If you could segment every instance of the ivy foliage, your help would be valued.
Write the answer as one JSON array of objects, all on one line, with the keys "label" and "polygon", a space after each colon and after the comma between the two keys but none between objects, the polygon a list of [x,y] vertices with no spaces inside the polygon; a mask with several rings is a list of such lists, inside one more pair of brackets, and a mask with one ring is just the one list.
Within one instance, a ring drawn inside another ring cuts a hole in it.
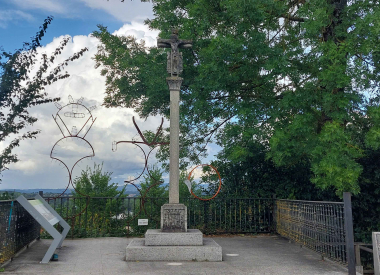
[{"label": "ivy foliage", "polygon": [[47,17],[34,38],[33,36],[31,42],[24,42],[23,47],[12,53],[0,50],[0,142],[4,142],[6,138],[10,138],[15,135],[17,136],[7,145],[0,155],[0,173],[8,169],[8,165],[18,161],[17,155],[12,153],[13,149],[19,145],[22,140],[35,138],[40,130],[22,131],[27,127],[32,125],[37,121],[37,117],[32,116],[29,112],[29,108],[35,106],[46,103],[59,100],[59,98],[50,98],[45,91],[45,87],[52,84],[57,81],[69,77],[69,74],[65,71],[65,67],[71,62],[81,57],[88,48],[83,48],[59,64],[53,63],[62,52],[69,41],[70,37],[64,38],[59,45],[50,56],[45,53],[38,55],[37,50],[41,45],[41,41],[54,17]]},{"label": "ivy foliage", "polygon": [[[263,145],[267,161],[272,160],[275,165],[291,169],[299,165],[309,167],[309,178],[315,185],[325,190],[333,190],[341,197],[344,190],[358,194],[360,190],[358,180],[363,170],[363,163],[359,160],[364,158],[368,148],[377,148],[380,135],[378,117],[379,108],[380,54],[379,50],[380,28],[380,10],[378,1],[364,0],[345,1],[341,0],[284,0],[177,0],[173,1],[153,0],[155,18],[145,22],[150,28],[160,30],[160,38],[168,38],[173,27],[179,29],[179,38],[193,40],[192,50],[182,49],[184,62],[183,83],[181,89],[181,157],[183,166],[198,162],[207,152],[207,144],[212,141],[222,146],[229,160],[240,158],[243,162],[252,156],[246,151],[256,143]],[[121,106],[134,108],[142,117],[159,114],[169,117],[169,91],[165,84],[166,50],[154,47],[149,49],[131,37],[119,37],[110,34],[104,26],[93,33],[102,43],[95,58],[107,80],[107,90],[104,103],[107,107]],[[167,158],[169,151],[161,150],[161,159]],[[243,138],[243,142],[231,142]]]}]

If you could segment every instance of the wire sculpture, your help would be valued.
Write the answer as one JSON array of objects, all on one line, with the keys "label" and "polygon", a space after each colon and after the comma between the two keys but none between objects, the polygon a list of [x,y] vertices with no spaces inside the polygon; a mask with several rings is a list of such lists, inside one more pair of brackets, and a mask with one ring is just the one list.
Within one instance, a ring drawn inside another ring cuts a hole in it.
[{"label": "wire sculpture", "polygon": [[[158,147],[158,146],[170,144],[167,142],[159,142],[158,139],[162,131],[162,127],[164,120],[162,117],[161,123],[157,130],[157,131],[152,141],[150,142],[146,139],[144,135],[141,131],[136,122],[133,115],[132,120],[134,125],[142,141],[114,141],[112,144],[112,150],[113,152],[117,151],[117,145],[123,143],[128,143],[133,144],[139,148],[142,152],[144,156],[145,161],[143,170],[141,172],[137,177],[132,180],[127,180],[123,181],[127,184],[130,184],[134,186],[140,194],[140,206],[139,211],[132,216],[127,223],[133,221],[143,210],[146,216],[150,216],[145,209],[146,197],[149,191],[152,188],[164,182],[154,177],[149,169],[148,162],[149,157],[152,151]],[[147,188],[143,195],[141,188],[138,187],[134,182],[140,178],[143,174],[146,170],[149,176],[155,183],[151,185]],[[147,145],[150,149],[147,154],[141,145]],[[149,218],[153,219],[152,217]]]},{"label": "wire sculpture", "polygon": [[[153,177],[149,170],[148,161],[150,155],[153,150],[158,146],[170,144],[167,142],[158,142],[157,140],[160,135],[162,131],[162,126],[164,121],[162,117],[161,123],[152,141],[150,142],[146,139],[135,121],[134,115],[132,119],[134,125],[142,141],[114,141],[112,145],[112,151],[117,151],[117,145],[121,143],[130,143],[135,145],[140,148],[144,156],[145,160],[145,164],[143,169],[139,175],[135,179],[131,180],[127,180],[123,181],[127,184],[130,184],[134,186],[140,194],[141,199],[140,204],[140,211],[133,216],[130,221],[134,220],[141,212],[143,209],[146,215],[148,215],[144,206],[146,202],[146,196],[151,188],[160,184],[164,182]],[[188,188],[190,193],[197,199],[201,200],[206,201],[213,199],[217,196],[221,189],[222,183],[220,175],[218,171],[214,166],[206,164],[201,164],[193,168],[189,174],[187,180],[184,181]],[[203,166],[208,166],[212,168],[216,173],[218,175],[219,183],[218,189],[212,197],[207,199],[199,197],[193,193],[191,183],[191,176],[193,172],[196,168]],[[141,189],[133,182],[140,178],[143,174],[146,169],[149,175],[155,182],[142,195]],[[149,146],[152,149],[146,154],[143,148],[140,145],[142,144]]]},{"label": "wire sculpture", "polygon": [[[82,211],[71,217],[66,217],[71,220],[74,227],[75,218],[85,212],[90,202],[91,197],[78,191],[73,183],[73,173],[74,169],[79,162],[86,158],[91,158],[95,156],[94,147],[86,140],[86,136],[96,120],[92,115],[91,111],[95,109],[95,105],[89,108],[82,104],[83,97],[75,102],[71,96],[69,96],[69,103],[63,106],[56,102],[55,105],[58,109],[56,116],[52,115],[63,137],[56,142],[53,146],[50,153],[50,158],[63,164],[67,171],[69,176],[68,184],[63,192],[57,196],[47,199],[52,200],[60,197],[66,192],[71,184],[76,193],[86,198],[86,204]],[[149,217],[154,220],[147,212],[145,206],[147,199],[147,195],[152,188],[164,182],[154,177],[149,169],[148,162],[150,156],[153,150],[160,146],[170,144],[167,142],[161,142],[157,140],[161,136],[164,119],[162,118],[160,126],[158,128],[153,140],[149,141],[141,131],[136,122],[134,117],[132,117],[133,123],[142,141],[114,141],[112,144],[112,151],[116,152],[118,144],[125,143],[129,143],[139,147],[144,156],[144,167],[139,175],[132,180],[125,180],[125,184],[130,184],[134,186],[140,194],[140,206],[139,211],[135,213],[127,222],[128,224],[137,218],[143,210],[147,217]],[[215,198],[221,189],[221,178],[219,173],[216,168],[210,165],[202,164],[192,169],[185,182],[189,189],[189,192],[197,199],[206,201]],[[190,181],[192,172],[199,166],[210,166],[217,174],[219,178],[219,187],[217,191],[211,198],[207,199],[201,198],[195,195],[192,190]],[[62,159],[54,155],[61,142],[69,140],[78,140],[85,143],[88,147],[90,152],[84,155],[79,157],[71,167]],[[141,177],[146,170],[153,183],[143,192],[134,182]],[[88,114],[88,118],[80,128],[79,131],[76,125],[72,126],[71,131],[65,122],[66,119],[85,119]],[[142,144],[147,146],[151,149],[147,152],[142,148]],[[87,125],[87,131],[85,129]]]},{"label": "wire sculpture", "polygon": [[[82,160],[86,158],[90,158],[96,156],[92,144],[85,139],[96,119],[92,115],[91,111],[97,107],[93,106],[89,108],[82,104],[83,98],[82,96],[76,103],[73,99],[70,94],[69,99],[69,104],[63,106],[56,102],[55,105],[58,109],[56,116],[52,115],[53,118],[63,136],[63,137],[56,142],[53,146],[50,153],[50,158],[63,164],[67,171],[69,176],[68,184],[62,193],[55,197],[49,198],[48,201],[61,197],[67,190],[71,184],[76,193],[87,198],[85,208],[77,214],[66,218],[71,218],[73,224],[75,218],[83,213],[88,207],[91,197],[78,191],[73,183],[73,171],[76,165]],[[64,160],[56,156],[56,152],[60,146],[60,144],[67,140],[71,140],[73,141],[78,140],[85,143],[91,151],[87,155],[81,156],[70,168]],[[72,127],[70,131],[65,122],[66,118],[75,119],[82,118],[82,119],[86,117],[86,115],[90,115],[82,126],[79,131],[75,124]],[[87,124],[89,129],[84,130]]]}]

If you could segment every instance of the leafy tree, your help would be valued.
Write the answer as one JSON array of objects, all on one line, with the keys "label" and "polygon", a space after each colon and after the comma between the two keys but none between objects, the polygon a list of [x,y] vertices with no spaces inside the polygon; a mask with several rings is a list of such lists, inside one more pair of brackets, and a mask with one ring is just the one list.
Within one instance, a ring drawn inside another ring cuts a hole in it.
[{"label": "leafy tree", "polygon": [[141,194],[145,197],[138,196],[137,201],[133,202],[134,208],[132,211],[134,216],[138,214],[138,217],[134,219],[132,223],[132,227],[133,233],[140,234],[144,233],[147,227],[138,225],[138,219],[148,219],[148,228],[160,228],[161,208],[162,205],[168,202],[168,185],[165,185],[162,175],[163,175],[163,172],[155,166],[150,167],[150,174],[144,174],[142,182],[139,183],[140,185]]},{"label": "leafy tree", "polygon": [[[232,140],[244,137],[247,144],[258,142],[266,146],[266,158],[271,158],[276,165],[288,167],[303,165],[311,170],[310,179],[317,186],[326,190],[332,187],[339,196],[344,191],[359,192],[358,179],[363,169],[359,160],[365,156],[366,148],[371,147],[375,150],[379,145],[379,101],[378,91],[380,76],[379,26],[380,10],[378,1],[362,0],[324,0],[296,1],[258,0],[254,1],[238,0],[193,1],[185,0],[172,1],[158,0],[154,2],[155,19],[145,21],[150,27],[161,31],[160,37],[168,38],[172,27],[180,28],[180,37],[193,40],[193,50],[183,50],[184,65],[183,82],[181,93],[181,154],[185,166],[190,161],[197,161],[205,153],[207,143],[213,140],[225,145],[227,139]],[[105,27],[99,26],[99,30],[93,33],[102,43],[95,58],[98,66],[102,66],[102,74],[107,77],[107,89],[104,104],[108,107],[121,106],[132,107],[143,117],[158,113],[169,116],[169,93],[165,82],[166,50],[154,48],[148,49],[131,37],[119,37],[111,35]],[[231,142],[229,150],[244,161],[250,156],[242,144]],[[357,132],[365,137],[366,142],[360,145],[356,138]],[[362,122],[372,121],[367,132],[363,131]],[[167,157],[167,151],[162,151],[162,158]]]},{"label": "leafy tree", "polygon": [[74,181],[75,190],[77,190],[72,193],[76,196],[104,197],[124,197],[125,188],[119,191],[117,183],[110,183],[111,179],[112,172],[102,172],[103,164],[98,164],[94,163],[94,168],[87,167],[86,170],[82,170],[81,175],[75,178]]},{"label": "leafy tree", "polygon": [[296,166],[286,167],[279,167],[275,165],[271,159],[266,159],[266,151],[263,145],[255,143],[247,143],[242,150],[247,151],[247,156],[243,158],[235,155],[236,151],[228,146],[217,154],[218,159],[211,164],[217,168],[223,179],[223,185],[218,197],[230,198],[234,197],[239,198],[250,198],[254,197],[261,198],[272,198],[274,194],[278,199],[322,200],[333,201],[340,200],[335,195],[331,187],[325,190],[321,190],[314,185],[310,184],[310,175],[311,177],[310,165],[308,162],[300,163]]},{"label": "leafy tree", "polygon": [[128,195],[125,192],[125,187],[119,191],[116,183],[111,183],[112,177],[111,178],[112,172],[103,172],[103,165],[94,163],[93,169],[87,166],[86,170],[82,170],[81,175],[75,178],[74,181],[75,191],[73,191],[73,195],[74,199],[72,207],[71,216],[78,223],[75,227],[76,230],[82,229],[83,232],[75,232],[78,236],[87,235],[96,237],[97,236],[120,236],[124,231],[119,224],[120,214],[123,214],[126,209],[124,198]]},{"label": "leafy tree", "polygon": [[[94,168],[87,167],[86,170],[82,170],[81,175],[74,179],[75,192],[73,190],[73,196],[79,199],[76,203],[77,208],[83,209],[87,203],[85,196],[91,197],[89,206],[88,207],[88,211],[95,213],[107,213],[107,216],[122,212],[121,207],[122,204],[116,198],[122,198],[128,196],[124,194],[125,186],[122,190],[118,190],[118,184],[109,182],[112,180],[112,172],[102,172],[103,165],[94,163]],[[115,200],[111,199],[115,198]]]},{"label": "leafy tree", "polygon": [[0,194],[0,200],[9,200],[14,199],[18,196],[17,193],[19,192],[11,192],[5,191],[1,193]]},{"label": "leafy tree", "polygon": [[16,154],[12,154],[12,150],[16,147],[20,145],[20,141],[27,139],[35,138],[40,131],[36,130],[28,131],[19,135],[22,130],[36,122],[37,118],[31,115],[28,109],[33,106],[59,100],[59,98],[49,98],[45,91],[45,87],[59,80],[70,76],[64,70],[68,63],[77,59],[83,55],[87,48],[82,49],[61,63],[57,65],[54,62],[61,53],[71,38],[69,37],[64,38],[54,52],[49,56],[45,53],[41,54],[40,60],[37,59],[38,55],[37,50],[41,45],[41,41],[53,17],[48,17],[40,28],[35,37],[32,37],[32,42],[25,42],[22,48],[18,49],[14,53],[6,52],[0,49],[0,142],[4,142],[6,138],[17,135],[1,153],[0,158],[0,173],[7,169],[9,164],[17,162],[18,158]]},{"label": "leafy tree", "polygon": [[156,166],[152,166],[149,170],[151,172],[143,175],[143,180],[140,184],[141,192],[144,196],[145,193],[147,197],[156,198],[167,198],[168,196],[168,186],[164,184],[163,176],[163,172],[158,168]]}]

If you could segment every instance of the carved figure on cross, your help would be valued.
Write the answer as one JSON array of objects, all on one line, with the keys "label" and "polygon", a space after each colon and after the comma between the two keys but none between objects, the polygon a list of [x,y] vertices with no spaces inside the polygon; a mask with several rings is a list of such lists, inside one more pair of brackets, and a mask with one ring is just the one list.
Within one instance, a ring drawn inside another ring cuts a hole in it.
[{"label": "carved figure on cross", "polygon": [[179,76],[181,73],[183,69],[183,62],[182,53],[180,53],[178,49],[181,48],[191,48],[192,46],[192,41],[190,40],[179,40],[178,37],[178,31],[177,29],[173,29],[171,34],[170,39],[159,39],[157,40],[157,44],[158,48],[171,48],[171,52],[167,52],[167,72],[172,76]]}]

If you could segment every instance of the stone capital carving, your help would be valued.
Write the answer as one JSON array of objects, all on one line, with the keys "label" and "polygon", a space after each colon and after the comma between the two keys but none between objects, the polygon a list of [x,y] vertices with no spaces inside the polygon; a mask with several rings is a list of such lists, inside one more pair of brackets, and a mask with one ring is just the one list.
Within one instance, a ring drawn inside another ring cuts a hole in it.
[{"label": "stone capital carving", "polygon": [[169,87],[169,90],[180,90],[181,85],[183,80],[181,77],[167,77],[167,83]]}]

